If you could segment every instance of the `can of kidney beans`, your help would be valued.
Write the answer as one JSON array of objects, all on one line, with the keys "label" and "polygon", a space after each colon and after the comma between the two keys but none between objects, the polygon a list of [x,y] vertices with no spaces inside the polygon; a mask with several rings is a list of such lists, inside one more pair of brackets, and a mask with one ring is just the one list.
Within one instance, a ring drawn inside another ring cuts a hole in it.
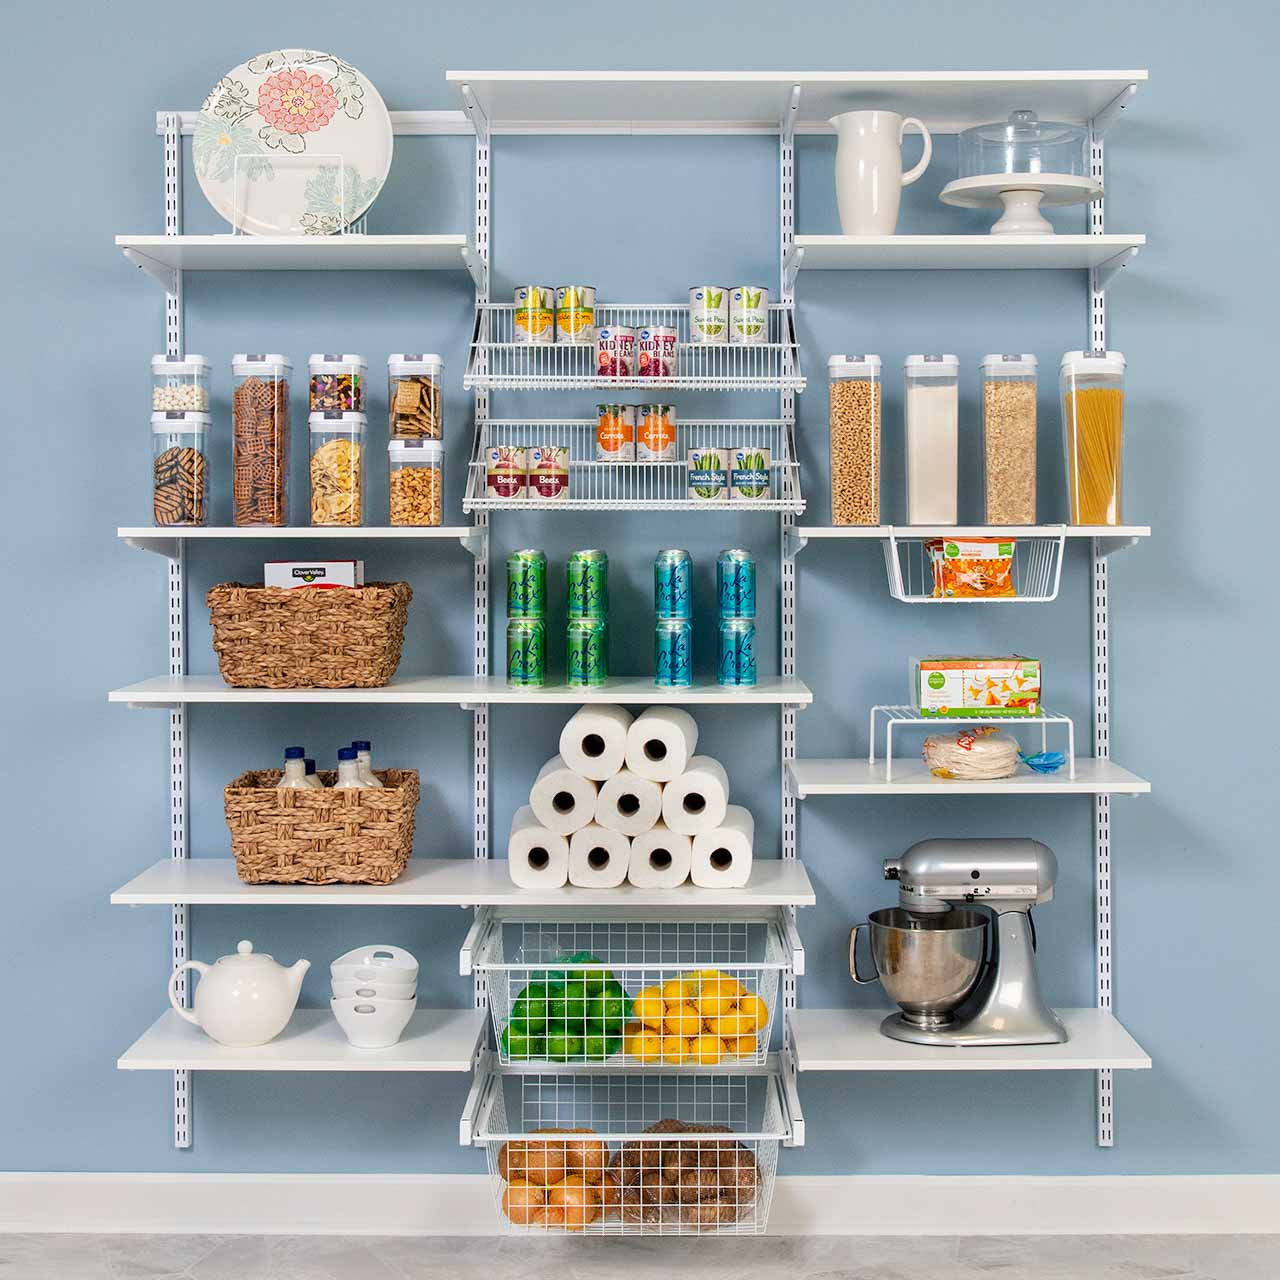
[{"label": "can of kidney beans", "polygon": [[670,378],[676,376],[677,330],[673,327],[665,326],[647,326],[639,329],[637,342],[638,358],[638,374],[643,377]]},{"label": "can of kidney beans", "polygon": [[629,378],[635,376],[636,364],[636,330],[631,326],[601,326],[596,329],[597,363],[597,376],[603,378]]}]

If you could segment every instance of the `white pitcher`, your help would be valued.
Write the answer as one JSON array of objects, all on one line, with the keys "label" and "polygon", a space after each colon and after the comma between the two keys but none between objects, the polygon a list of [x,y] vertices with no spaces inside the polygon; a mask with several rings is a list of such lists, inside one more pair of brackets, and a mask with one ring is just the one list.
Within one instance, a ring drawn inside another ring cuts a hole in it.
[{"label": "white pitcher", "polygon": [[[896,228],[902,188],[916,181],[925,171],[931,159],[932,143],[928,130],[919,119],[881,110],[848,111],[829,120],[837,132],[836,181],[839,212],[843,233],[847,235],[894,235]],[[920,162],[904,175],[902,169],[901,142],[908,126],[915,126],[923,136],[924,150]]]}]

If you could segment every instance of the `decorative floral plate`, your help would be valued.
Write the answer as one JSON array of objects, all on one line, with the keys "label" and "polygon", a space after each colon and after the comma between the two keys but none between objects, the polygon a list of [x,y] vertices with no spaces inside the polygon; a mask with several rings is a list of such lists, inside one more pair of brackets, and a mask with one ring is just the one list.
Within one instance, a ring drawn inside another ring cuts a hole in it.
[{"label": "decorative floral plate", "polygon": [[333,234],[362,217],[381,189],[391,164],[393,138],[389,115],[378,91],[357,69],[329,52],[289,49],[260,54],[233,69],[210,91],[197,118],[193,143],[194,170],[204,193],[219,213],[241,231],[264,235]]}]

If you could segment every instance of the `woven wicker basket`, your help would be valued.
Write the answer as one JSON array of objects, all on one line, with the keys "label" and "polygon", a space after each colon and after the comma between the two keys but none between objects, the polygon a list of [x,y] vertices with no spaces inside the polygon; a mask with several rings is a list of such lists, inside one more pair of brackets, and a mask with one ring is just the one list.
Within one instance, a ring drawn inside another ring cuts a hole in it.
[{"label": "woven wicker basket", "polygon": [[244,883],[387,884],[400,877],[412,853],[420,776],[416,770],[376,771],[384,789],[334,789],[335,772],[320,772],[325,789],[278,789],[280,769],[245,772],[224,789],[224,805],[238,876]]},{"label": "woven wicker basket", "polygon": [[213,631],[213,644],[223,679],[231,686],[261,688],[369,688],[387,684],[398,667],[412,588],[405,582],[371,583],[361,588],[271,588],[230,583],[215,585],[206,595]]}]

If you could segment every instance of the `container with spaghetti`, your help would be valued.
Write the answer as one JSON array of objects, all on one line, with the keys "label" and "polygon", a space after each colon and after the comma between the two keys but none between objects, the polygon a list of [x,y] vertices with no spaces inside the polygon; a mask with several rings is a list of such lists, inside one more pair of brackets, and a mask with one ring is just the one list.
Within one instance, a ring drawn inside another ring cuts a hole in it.
[{"label": "container with spaghetti", "polygon": [[1125,357],[1114,351],[1087,353],[1075,351],[1064,354],[1060,369],[1066,473],[1071,524],[1091,526],[1117,525],[1121,523],[1121,482]]}]

